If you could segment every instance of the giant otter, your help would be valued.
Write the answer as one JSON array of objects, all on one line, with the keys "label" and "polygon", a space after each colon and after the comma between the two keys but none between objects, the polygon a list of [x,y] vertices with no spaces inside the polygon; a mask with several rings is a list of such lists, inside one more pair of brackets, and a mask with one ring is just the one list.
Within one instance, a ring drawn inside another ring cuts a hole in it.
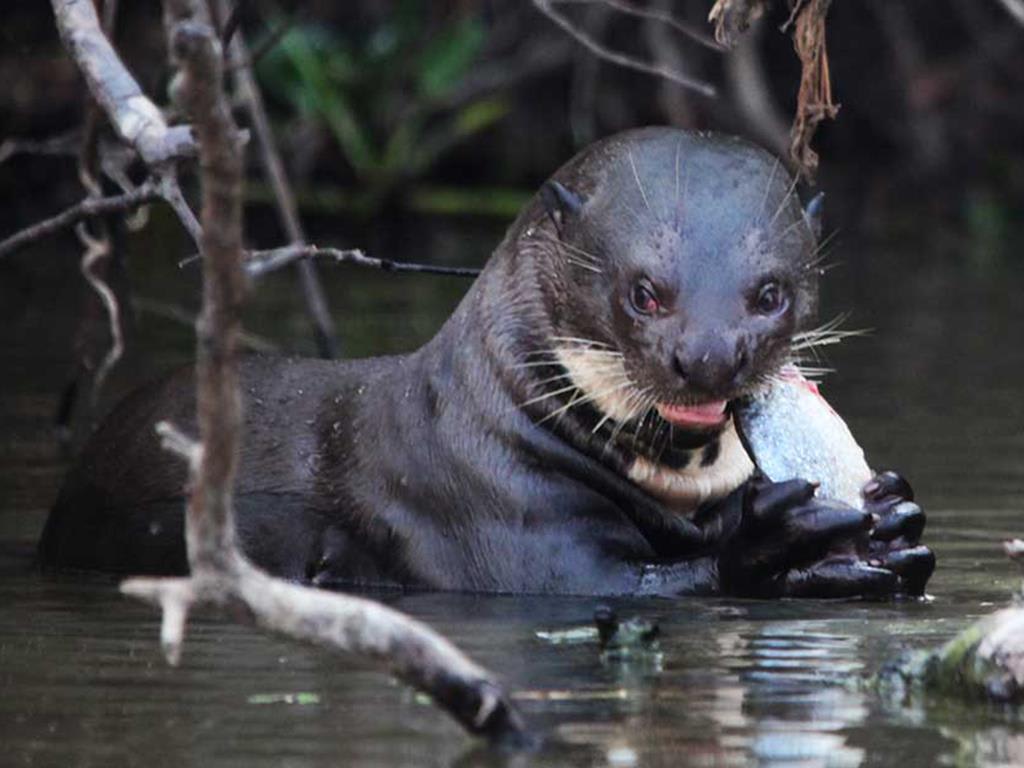
[{"label": "giant otter", "polygon": [[[846,596],[921,591],[934,565],[931,552],[917,544],[924,517],[901,478],[885,473],[869,486],[867,512],[817,497],[807,482],[769,483],[758,476],[733,427],[728,404],[759,386],[791,358],[791,338],[814,318],[817,297],[816,232],[779,161],[744,141],[659,127],[625,132],[591,146],[560,169],[521,213],[455,312],[429,344],[408,355],[341,362],[253,357],[242,362],[247,421],[236,492],[237,528],[244,550],[258,565],[282,577],[324,586],[389,585],[488,592]],[[184,467],[159,449],[152,426],[161,419],[194,426],[193,372],[185,369],[125,399],[96,431],[59,494],[39,547],[42,562],[52,566],[134,573],[181,573],[187,568],[182,535]]]}]

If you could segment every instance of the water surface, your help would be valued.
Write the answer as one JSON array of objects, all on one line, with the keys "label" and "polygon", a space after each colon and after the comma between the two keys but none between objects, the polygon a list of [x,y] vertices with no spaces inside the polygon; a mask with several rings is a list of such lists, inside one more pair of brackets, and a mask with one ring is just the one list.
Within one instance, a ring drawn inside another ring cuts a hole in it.
[{"label": "water surface", "polygon": [[[507,758],[515,765],[687,765],[916,766],[1024,763],[1024,724],[1010,712],[950,702],[892,703],[860,682],[900,650],[940,643],[974,618],[1006,602],[1021,581],[1000,555],[999,540],[1024,533],[1024,353],[1017,337],[1024,326],[1024,274],[1012,269],[980,274],[956,265],[922,266],[909,249],[851,242],[837,253],[849,264],[830,274],[824,314],[853,309],[848,325],[875,329],[828,355],[837,370],[823,390],[849,421],[875,467],[896,466],[911,478],[930,517],[926,537],[939,556],[928,603],[770,602],[698,599],[611,601],[621,614],[657,618],[663,629],[660,652],[617,663],[602,658],[593,643],[553,644],[537,633],[588,624],[596,602],[590,599],[414,594],[385,597],[391,604],[434,625],[505,680],[545,743],[538,754]],[[413,692],[361,663],[204,615],[192,621],[181,668],[169,669],[159,655],[155,612],[121,597],[111,580],[40,576],[30,568],[31,549],[65,468],[51,427],[58,394],[71,372],[72,342],[81,298],[73,252],[54,245],[0,265],[2,376],[0,385],[0,765],[270,766],[472,764],[499,761]],[[430,337],[467,285],[459,280],[334,270],[325,277],[349,354],[407,350]],[[178,245],[157,226],[132,243],[130,275],[136,294],[194,308],[195,280],[173,268]],[[143,313],[131,333],[132,354],[109,385],[107,400],[133,383],[190,356],[190,329]],[[395,242],[384,257],[477,263],[501,232],[441,225]],[[308,349],[304,321],[288,275],[264,284],[250,306],[249,328],[286,348]]]}]

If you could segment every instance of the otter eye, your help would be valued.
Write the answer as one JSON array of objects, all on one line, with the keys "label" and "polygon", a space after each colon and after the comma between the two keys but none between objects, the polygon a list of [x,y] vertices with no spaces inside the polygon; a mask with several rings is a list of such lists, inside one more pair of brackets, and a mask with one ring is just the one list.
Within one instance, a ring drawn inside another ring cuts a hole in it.
[{"label": "otter eye", "polygon": [[788,299],[779,283],[773,281],[769,281],[762,285],[757,294],[754,304],[754,308],[759,314],[766,315],[778,315],[788,307]]},{"label": "otter eye", "polygon": [[631,303],[635,311],[641,314],[647,315],[651,315],[657,312],[660,308],[660,304],[654,292],[653,288],[647,280],[639,280],[633,287],[631,291],[630,298]]}]

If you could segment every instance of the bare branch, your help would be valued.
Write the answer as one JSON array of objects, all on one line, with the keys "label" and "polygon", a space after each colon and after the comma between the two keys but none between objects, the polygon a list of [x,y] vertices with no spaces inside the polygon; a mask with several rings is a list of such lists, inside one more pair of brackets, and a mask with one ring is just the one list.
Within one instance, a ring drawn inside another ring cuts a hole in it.
[{"label": "bare branch", "polygon": [[[253,278],[258,278],[292,263],[304,259],[322,258],[339,263],[343,263],[390,272],[419,273],[474,278],[480,274],[481,269],[466,267],[449,267],[409,262],[403,262],[366,256],[362,249],[341,249],[313,245],[302,244],[271,249],[246,251],[243,265],[248,275]],[[179,268],[198,262],[201,256],[194,254],[178,262]]]},{"label": "bare branch", "polygon": [[147,181],[131,192],[120,195],[97,198],[90,197],[52,217],[22,230],[0,242],[0,257],[10,254],[34,242],[91,217],[112,213],[126,212],[145,204],[161,199],[162,194],[155,184]]},{"label": "bare branch", "polygon": [[450,712],[467,730],[499,742],[520,743],[525,739],[525,727],[515,707],[489,672],[473,662],[446,639],[422,623],[375,601],[299,586],[266,575],[238,556],[227,573],[207,573],[202,578],[180,579],[131,578],[122,583],[121,592],[162,607],[161,647],[171,664],[179,662],[185,627],[183,622],[190,609],[203,603],[241,608],[232,613],[246,615],[264,629],[333,649],[377,660],[389,668],[396,676],[429,695],[442,707]]},{"label": "bare branch", "polygon": [[197,602],[240,607],[261,626],[297,638],[385,661],[400,677],[425,692],[469,730],[494,740],[522,742],[526,730],[513,704],[489,674],[428,627],[372,601],[305,588],[270,577],[250,564],[235,546],[232,492],[241,430],[241,400],[236,356],[241,327],[240,312],[246,281],[242,266],[242,164],[240,138],[221,86],[221,57],[214,29],[193,17],[192,0],[166,0],[165,9],[174,57],[181,70],[177,93],[197,128],[203,196],[201,248],[204,272],[203,311],[197,327],[197,414],[202,447],[164,421],[157,426],[166,446],[189,459],[190,479],[185,529],[191,579],[130,579],[121,586],[124,592],[159,604],[163,611],[161,644],[171,664],[180,658],[187,614]]},{"label": "bare branch", "polygon": [[125,67],[102,31],[92,0],[52,0],[57,25],[65,47],[72,55],[85,77],[90,92],[106,113],[118,135],[137,150],[144,162],[150,167],[194,153],[194,141],[188,126],[169,127],[160,111],[144,93]]},{"label": "bare branch", "polygon": [[1024,0],[997,0],[1005,9],[1019,24],[1024,25]]},{"label": "bare branch", "polygon": [[[624,14],[665,24],[698,43],[712,50],[723,52],[726,48],[699,29],[674,17],[672,14],[656,9],[638,7],[624,0],[598,0],[604,4]],[[582,0],[587,3],[594,0]]]},{"label": "bare branch", "polygon": [[[153,298],[136,294],[132,298],[131,302],[133,309],[137,312],[151,315],[189,328],[194,330],[196,322],[195,314],[185,308],[178,305]],[[246,349],[256,352],[268,354],[281,354],[281,348],[278,344],[265,337],[243,330],[239,339],[240,344]]]},{"label": "bare branch", "polygon": [[98,265],[105,259],[111,258],[111,250],[109,237],[93,238],[88,232],[84,222],[80,222],[76,229],[79,239],[85,247],[80,267],[83,275],[93,290],[99,297],[107,314],[111,340],[110,346],[97,369],[92,381],[92,406],[95,407],[99,394],[108,375],[123,355],[124,345],[119,305],[113,290],[97,271]]},{"label": "bare branch", "polygon": [[392,272],[425,273],[465,277],[475,277],[481,273],[479,269],[459,267],[448,267],[395,261],[366,256],[360,249],[340,249],[310,245],[295,245],[275,249],[251,251],[247,253],[245,268],[250,277],[259,277],[294,262],[307,259],[322,258],[332,260],[337,263],[345,263]]},{"label": "bare branch", "polygon": [[164,171],[158,177],[158,187],[161,197],[174,211],[182,225],[196,244],[200,243],[202,235],[202,229],[199,221],[189,205],[183,194],[175,170],[171,168]]},{"label": "bare branch", "polygon": [[708,20],[715,25],[715,39],[727,48],[732,48],[751,25],[764,14],[768,0],[716,0],[708,16]]},{"label": "bare branch", "polygon": [[193,580],[188,578],[135,578],[124,581],[120,587],[121,592],[159,606],[162,610],[162,618],[160,636],[161,648],[168,663],[176,667],[180,661],[186,626],[188,612],[197,600]]},{"label": "bare branch", "polygon": [[664,78],[679,85],[696,91],[707,97],[716,97],[716,89],[709,83],[691,77],[658,64],[643,61],[608,48],[578,28],[567,18],[552,7],[553,0],[533,0],[534,6],[547,17],[595,55],[619,66]]},{"label": "bare branch", "polygon": [[159,421],[155,426],[155,430],[161,439],[161,447],[185,460],[189,467],[191,475],[197,472],[203,455],[202,444],[181,432],[173,423],[166,421]]},{"label": "bare branch", "polygon": [[229,63],[226,69],[229,73],[240,67],[253,68],[277,45],[294,25],[296,10],[256,44],[255,48],[251,50],[245,59]]},{"label": "bare branch", "polygon": [[[262,163],[272,190],[279,218],[290,244],[301,244],[306,240],[294,195],[275,143],[273,134],[260,91],[251,69],[247,63],[249,56],[241,30],[237,28],[246,3],[240,1],[229,16],[223,34],[225,40],[230,40],[227,59],[228,66],[236,65],[232,73],[238,95],[244,104],[253,128]],[[302,261],[297,264],[307,308],[316,331],[316,339],[321,357],[334,357],[337,350],[337,341],[333,322],[325,295],[313,262]],[[215,0],[219,15],[223,18],[227,13],[227,0]]]}]

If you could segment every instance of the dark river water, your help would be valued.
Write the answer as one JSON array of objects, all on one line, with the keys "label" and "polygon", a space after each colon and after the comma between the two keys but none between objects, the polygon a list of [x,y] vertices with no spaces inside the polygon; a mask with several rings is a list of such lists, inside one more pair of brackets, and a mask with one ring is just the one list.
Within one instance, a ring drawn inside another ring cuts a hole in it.
[{"label": "dark river water", "polygon": [[[849,238],[835,253],[846,265],[829,273],[824,315],[853,311],[847,326],[873,328],[872,335],[846,342],[828,355],[837,371],[822,388],[861,439],[874,466],[899,468],[912,480],[930,517],[925,537],[938,554],[938,567],[923,603],[769,602],[700,599],[612,601],[621,614],[658,619],[662,629],[660,650],[623,661],[604,659],[592,642],[556,643],[549,632],[587,625],[596,601],[431,594],[391,596],[389,602],[436,627],[505,680],[544,744],[536,754],[493,756],[412,691],[356,660],[264,635],[209,614],[192,621],[181,667],[170,669],[159,654],[155,611],[120,596],[111,580],[42,576],[31,569],[32,548],[65,467],[53,428],[59,393],[70,375],[82,293],[71,241],[60,241],[0,262],[0,760],[2,766],[187,766],[471,765],[505,761],[514,765],[673,765],[903,766],[1024,764],[1024,723],[1011,712],[947,701],[898,702],[885,699],[864,683],[883,661],[904,650],[942,642],[974,618],[1008,602],[1021,580],[1000,554],[999,540],[1024,533],[1024,272],[1018,267],[975,267],[929,258],[930,243],[899,247]],[[348,355],[409,349],[429,337],[458,300],[467,283],[453,278],[393,276],[331,268],[324,276]],[[196,281],[172,266],[182,246],[159,219],[132,243],[129,276],[139,305],[129,338],[131,353],[108,386],[105,400],[191,354],[191,330],[166,318],[167,304],[195,308]],[[382,239],[379,256],[478,264],[501,232],[442,224],[424,233]],[[286,349],[310,348],[292,277],[280,274],[260,286],[249,309],[248,329]]]}]

